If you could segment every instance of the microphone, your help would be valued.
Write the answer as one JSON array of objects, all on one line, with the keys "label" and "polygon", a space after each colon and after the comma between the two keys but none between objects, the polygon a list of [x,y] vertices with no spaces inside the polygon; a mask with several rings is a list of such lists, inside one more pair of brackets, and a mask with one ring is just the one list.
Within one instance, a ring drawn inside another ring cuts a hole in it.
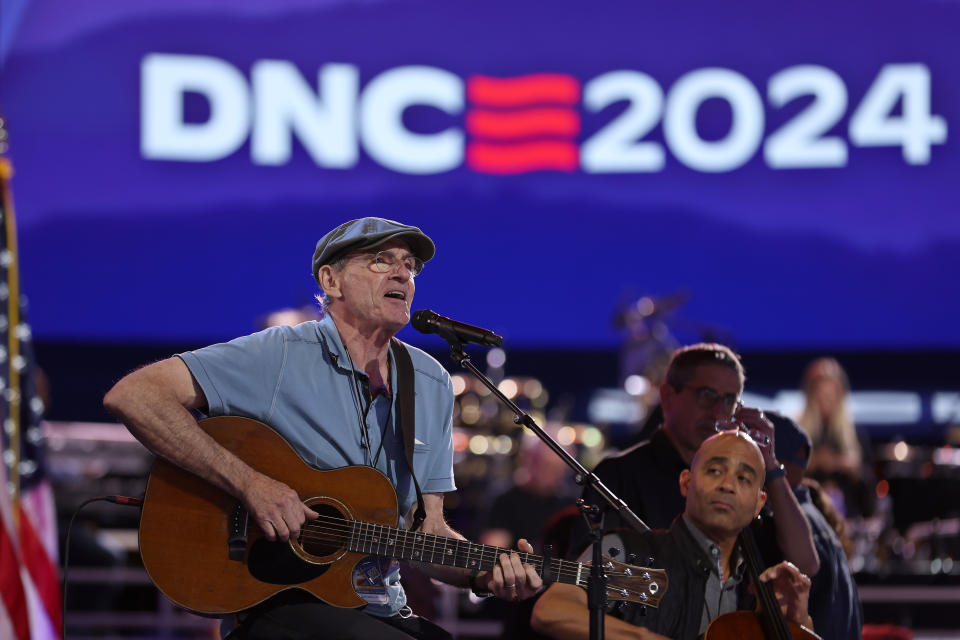
[{"label": "microphone", "polygon": [[412,317],[412,324],[415,329],[424,334],[434,333],[439,335],[448,341],[453,340],[464,343],[472,343],[489,346],[502,346],[502,337],[488,330],[442,316],[430,310],[417,310]]}]

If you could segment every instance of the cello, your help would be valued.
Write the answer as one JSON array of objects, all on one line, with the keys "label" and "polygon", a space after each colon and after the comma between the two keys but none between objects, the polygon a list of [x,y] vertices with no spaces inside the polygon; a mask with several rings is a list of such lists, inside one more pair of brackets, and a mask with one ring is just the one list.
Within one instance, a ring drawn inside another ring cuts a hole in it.
[{"label": "cello", "polygon": [[822,640],[821,637],[808,628],[785,619],[775,595],[772,584],[768,582],[761,582],[759,577],[763,571],[760,552],[750,526],[743,528],[739,536],[739,543],[761,608],[756,611],[735,611],[720,615],[709,624],[703,636],[703,640]]}]

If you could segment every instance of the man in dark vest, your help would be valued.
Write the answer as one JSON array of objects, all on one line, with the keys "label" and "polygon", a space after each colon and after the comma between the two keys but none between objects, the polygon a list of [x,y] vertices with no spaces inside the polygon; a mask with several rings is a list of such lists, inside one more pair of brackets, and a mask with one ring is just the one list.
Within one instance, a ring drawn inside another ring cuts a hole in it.
[{"label": "man in dark vest", "polygon": [[[632,604],[615,608],[606,616],[605,629],[607,639],[630,638],[696,640],[720,614],[753,607],[744,587],[744,560],[736,543],[741,530],[755,518],[765,503],[763,456],[755,442],[744,431],[723,431],[707,439],[695,454],[690,466],[679,474],[679,490],[686,499],[684,514],[676,519],[669,530],[654,530],[641,534],[626,531],[604,538],[604,549],[615,547],[640,557],[656,556],[658,568],[666,570],[669,583],[658,608],[650,608],[641,615],[640,605]],[[535,629],[558,639],[586,639],[589,635],[589,614],[586,594],[581,588],[555,582],[542,596],[534,609],[532,624]],[[785,561],[762,572],[759,580],[772,583],[786,620],[812,628],[813,623],[807,612],[810,580],[789,562]]]}]

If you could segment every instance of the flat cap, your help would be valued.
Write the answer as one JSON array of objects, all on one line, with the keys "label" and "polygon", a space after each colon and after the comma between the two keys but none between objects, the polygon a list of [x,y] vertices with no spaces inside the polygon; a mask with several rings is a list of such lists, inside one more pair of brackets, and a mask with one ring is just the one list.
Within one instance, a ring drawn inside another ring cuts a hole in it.
[{"label": "flat cap", "polygon": [[366,217],[360,219],[352,220],[342,224],[325,235],[317,243],[312,263],[312,274],[319,284],[317,273],[320,267],[333,261],[347,252],[375,247],[393,239],[402,239],[408,243],[413,254],[425,263],[435,255],[435,246],[432,240],[417,227],[378,217]]}]

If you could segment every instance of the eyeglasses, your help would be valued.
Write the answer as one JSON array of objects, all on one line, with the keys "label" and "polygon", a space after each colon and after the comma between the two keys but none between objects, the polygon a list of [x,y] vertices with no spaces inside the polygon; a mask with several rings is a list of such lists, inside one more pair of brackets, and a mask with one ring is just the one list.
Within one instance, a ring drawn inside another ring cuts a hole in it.
[{"label": "eyeglasses", "polygon": [[423,269],[424,263],[421,259],[413,255],[409,255],[399,258],[389,251],[384,250],[373,254],[363,254],[370,258],[369,267],[372,271],[379,273],[387,273],[392,272],[400,263],[414,277],[418,276]]},{"label": "eyeglasses", "polygon": [[696,397],[696,403],[699,408],[710,410],[714,408],[718,401],[722,401],[725,408],[733,415],[741,407],[741,401],[738,394],[722,394],[712,388],[707,386],[691,387],[687,385],[682,386],[692,390]]}]

